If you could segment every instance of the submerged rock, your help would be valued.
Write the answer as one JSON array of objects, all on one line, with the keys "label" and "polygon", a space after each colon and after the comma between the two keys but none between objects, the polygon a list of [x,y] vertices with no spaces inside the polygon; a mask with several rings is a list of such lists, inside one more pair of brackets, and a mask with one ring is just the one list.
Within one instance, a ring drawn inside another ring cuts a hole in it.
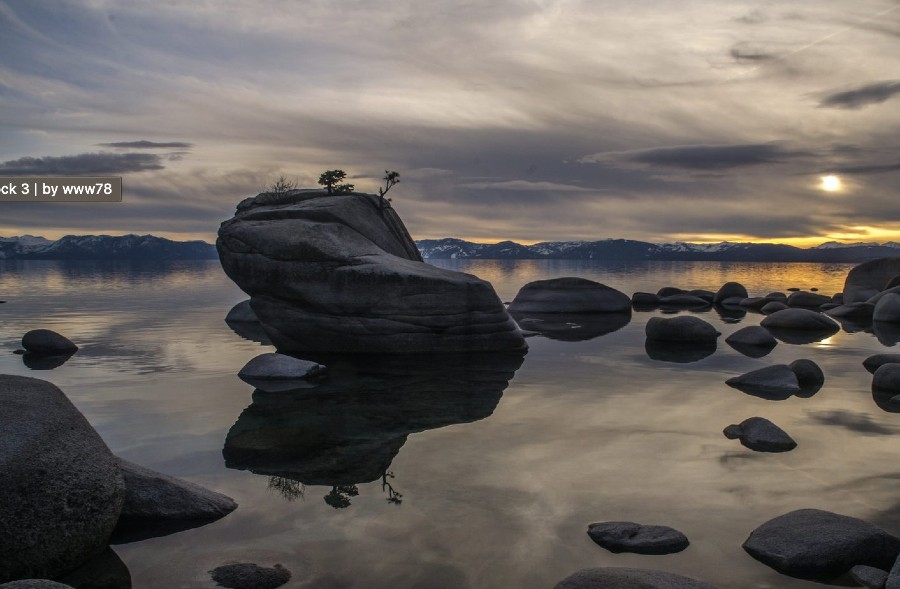
[{"label": "submerged rock", "polygon": [[582,569],[559,582],[553,589],[703,589],[717,589],[713,585],[687,577],[667,572],[648,569],[610,567]]},{"label": "submerged rock", "polygon": [[0,487],[0,519],[3,523],[3,532],[0,536],[0,582],[27,577],[54,578],[71,570],[103,551],[119,517],[124,499],[124,485],[117,461],[95,430],[61,391],[51,383],[26,377],[2,375],[0,381],[0,470],[3,474],[3,483]]},{"label": "submerged rock", "polygon": [[657,296],[661,298],[666,297],[683,294],[687,291],[680,288],[669,286],[660,288],[657,292]]},{"label": "submerged rock", "polygon": [[717,344],[715,341],[707,342],[698,342],[688,345],[675,341],[668,341],[647,339],[645,342],[645,350],[649,358],[654,360],[675,363],[691,363],[699,361],[712,355],[717,351]]},{"label": "submerged rock", "polygon": [[22,347],[29,352],[40,354],[49,354],[70,355],[77,351],[79,347],[67,338],[54,331],[46,329],[37,329],[27,332],[22,339]]},{"label": "submerged rock", "polygon": [[767,328],[776,328],[793,330],[824,331],[830,331],[833,333],[839,332],[839,326],[835,321],[824,315],[813,310],[796,308],[790,308],[770,314],[761,321],[760,326]]},{"label": "submerged rock", "polygon": [[622,292],[597,282],[577,277],[564,277],[531,282],[523,286],[509,306],[508,311],[513,314],[538,313],[564,313],[579,314],[602,313],[631,313],[631,299]]},{"label": "submerged rock", "polygon": [[683,533],[670,527],[655,525],[644,525],[632,522],[618,521],[594,523],[588,525],[588,534],[594,542],[613,553],[627,552],[641,554],[668,554],[680,552],[689,547],[689,540]]},{"label": "submerged rock", "polygon": [[900,549],[900,539],[873,525],[860,519],[815,509],[802,509],[774,518],[755,529],[742,546],[751,556],[778,571],[791,576],[815,579],[837,577],[857,565],[864,565],[887,569],[893,564]]},{"label": "submerged rock", "polygon": [[291,573],[279,563],[270,568],[251,563],[236,563],[221,566],[209,571],[212,578],[218,585],[230,589],[275,589],[287,583],[291,577]]},{"label": "submerged rock", "polygon": [[642,292],[635,292],[632,296],[631,301],[633,306],[637,308],[653,308],[659,305],[660,298],[657,294]]},{"label": "submerged rock", "polygon": [[720,334],[711,324],[696,317],[688,316],[681,316],[668,319],[657,317],[651,317],[646,325],[645,332],[647,340],[674,342],[699,343],[715,343],[717,338]]},{"label": "submerged rock", "polygon": [[673,309],[703,309],[713,304],[702,298],[688,294],[680,294],[659,298],[659,306],[666,307]]},{"label": "submerged rock", "polygon": [[900,256],[875,259],[858,265],[851,269],[845,281],[843,292],[845,303],[861,302],[869,299],[889,287],[893,279],[900,274]]},{"label": "submerged rock", "polygon": [[760,452],[785,452],[795,449],[797,444],[787,433],[770,421],[761,417],[751,417],[736,425],[732,424],[725,428],[723,433],[730,439],[739,439],[742,445],[752,450]]},{"label": "submerged rock", "polygon": [[250,305],[272,341],[281,351],[373,354],[523,350],[526,342],[489,283],[476,277],[425,264],[399,217],[390,206],[381,208],[378,196],[362,194],[329,195],[325,192],[296,190],[283,194],[264,193],[240,203],[235,216],[220,225],[217,247],[224,272],[251,296]]}]

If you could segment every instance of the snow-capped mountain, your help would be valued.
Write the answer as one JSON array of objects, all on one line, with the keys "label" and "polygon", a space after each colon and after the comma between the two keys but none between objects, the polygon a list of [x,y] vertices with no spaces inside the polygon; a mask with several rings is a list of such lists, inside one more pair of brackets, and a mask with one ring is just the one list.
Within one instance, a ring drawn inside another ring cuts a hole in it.
[{"label": "snow-capped mountain", "polygon": [[26,236],[0,238],[0,259],[92,259],[96,260],[113,259],[165,260],[182,259],[217,259],[215,246],[202,241],[178,242],[150,235],[127,235],[123,236],[91,235],[81,236],[69,235],[53,242],[42,237]]},{"label": "snow-capped mountain", "polygon": [[890,242],[882,244],[868,243],[842,244],[831,242],[805,249],[782,244],[766,243],[741,243],[725,241],[713,244],[706,243],[696,244],[681,242],[657,244],[633,240],[607,239],[596,241],[544,242],[528,246],[509,241],[492,244],[475,243],[453,238],[436,240],[421,240],[416,242],[424,259],[587,259],[628,261],[641,260],[765,261],[794,262],[858,262],[880,257],[900,255],[900,244]]}]

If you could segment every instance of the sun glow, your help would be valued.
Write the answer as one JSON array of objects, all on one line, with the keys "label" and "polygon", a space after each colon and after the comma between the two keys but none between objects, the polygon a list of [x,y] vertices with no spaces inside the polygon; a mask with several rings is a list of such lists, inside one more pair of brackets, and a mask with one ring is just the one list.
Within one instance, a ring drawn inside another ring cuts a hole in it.
[{"label": "sun glow", "polygon": [[840,177],[835,175],[827,175],[821,177],[821,181],[820,188],[827,192],[834,192],[839,191],[842,187],[842,183]]}]

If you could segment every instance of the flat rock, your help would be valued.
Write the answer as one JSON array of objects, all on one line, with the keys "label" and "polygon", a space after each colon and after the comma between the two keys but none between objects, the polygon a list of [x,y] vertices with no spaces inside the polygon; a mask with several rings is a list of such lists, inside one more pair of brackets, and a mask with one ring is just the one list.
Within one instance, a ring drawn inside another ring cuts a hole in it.
[{"label": "flat rock", "polygon": [[734,424],[727,426],[723,432],[728,439],[739,439],[742,445],[752,450],[760,452],[785,452],[795,449],[797,444],[787,433],[770,421],[761,417],[751,417],[736,425]]},{"label": "flat rock", "polygon": [[874,567],[863,565],[855,565],[849,571],[849,575],[857,582],[861,585],[870,589],[883,589],[888,576],[887,572]]},{"label": "flat rock", "polygon": [[877,368],[874,373],[872,387],[873,391],[885,392],[895,394],[900,394],[900,364],[892,363],[886,363]]},{"label": "flat rock", "polygon": [[765,304],[760,308],[760,312],[767,315],[783,310],[791,308],[785,303],[780,301],[772,301]]},{"label": "flat rock", "polygon": [[229,323],[257,323],[258,319],[250,304],[250,299],[238,303],[228,312],[224,320]]},{"label": "flat rock", "polygon": [[3,484],[0,488],[0,519],[3,523],[3,532],[0,536],[0,582],[30,577],[55,578],[75,568],[104,550],[118,519],[124,500],[124,485],[117,461],[100,437],[83,416],[59,389],[44,380],[0,374],[0,470],[3,474]]},{"label": "flat rock", "polygon": [[855,319],[872,319],[875,307],[874,304],[867,302],[855,302],[857,303],[842,304],[830,309],[826,310],[826,314],[832,317]]},{"label": "flat rock", "polygon": [[793,307],[817,308],[824,304],[831,303],[832,301],[830,297],[807,291],[798,291],[793,293],[788,297],[787,302],[788,306]]},{"label": "flat rock", "polygon": [[71,354],[79,349],[72,341],[56,332],[46,329],[37,329],[27,332],[22,339],[22,347],[29,352],[40,354]]},{"label": "flat rock", "polygon": [[843,292],[845,303],[849,303],[865,301],[887,288],[895,276],[900,275],[900,256],[896,256],[871,260],[858,265],[851,269],[845,281]]},{"label": "flat rock", "polygon": [[860,519],[815,509],[802,509],[776,517],[755,529],[742,546],[752,557],[782,573],[796,577],[813,579],[835,577],[844,573],[854,566],[863,565],[886,569],[892,566],[900,549],[900,539],[873,525]]},{"label": "flat rock", "polygon": [[687,577],[662,571],[646,569],[609,567],[581,569],[556,584],[554,589],[707,589],[717,589],[713,585]]},{"label": "flat rock", "polygon": [[873,373],[884,364],[895,363],[900,364],[900,354],[877,354],[870,356],[863,361],[863,365],[869,373]]},{"label": "flat rock", "polygon": [[645,332],[647,340],[660,341],[695,343],[715,343],[717,338],[720,334],[711,324],[699,318],[690,316],[681,316],[668,319],[657,317],[651,317],[646,325]]},{"label": "flat rock", "polygon": [[322,375],[327,370],[322,365],[312,362],[277,353],[266,353],[257,356],[252,359],[239,371],[238,376],[245,379],[262,380],[291,380],[316,378]]},{"label": "flat rock", "polygon": [[784,394],[788,396],[802,391],[796,373],[787,365],[779,364],[761,368],[729,379],[725,382],[730,386],[745,391],[754,392]]},{"label": "flat rock", "polygon": [[875,306],[873,314],[873,321],[893,323],[900,323],[900,294],[890,293],[881,298]]},{"label": "flat rock", "polygon": [[789,364],[789,368],[794,372],[797,377],[800,387],[806,392],[818,392],[824,384],[825,380],[824,374],[820,367],[814,362],[808,359],[798,359]]},{"label": "flat rock", "polygon": [[577,277],[564,277],[530,282],[522,287],[508,308],[509,312],[514,314],[535,313],[570,313],[575,314],[598,313],[629,313],[631,309],[631,299],[623,293],[615,289],[594,281]]},{"label": "flat rock", "polygon": [[263,193],[240,203],[234,216],[221,224],[216,245],[224,271],[250,298],[250,304],[264,330],[279,351],[290,352],[378,354],[387,351],[400,354],[526,350],[524,337],[489,283],[474,276],[425,264],[395,209],[380,206],[378,196],[360,193],[329,195],[324,191],[293,190],[283,194]]},{"label": "flat rock", "polygon": [[231,589],[275,589],[287,583],[291,577],[291,572],[279,564],[270,567],[264,567],[251,563],[237,563],[220,566],[208,572],[217,585]]},{"label": "flat rock", "polygon": [[748,293],[745,287],[739,283],[735,282],[727,282],[715,293],[714,300],[715,303],[722,303],[729,299],[738,299],[742,300],[748,298]]},{"label": "flat rock", "polygon": [[670,527],[655,525],[644,525],[632,522],[617,521],[590,524],[588,528],[588,534],[594,542],[613,553],[627,552],[641,554],[669,554],[679,552],[687,548],[689,544],[688,538],[681,532]]}]

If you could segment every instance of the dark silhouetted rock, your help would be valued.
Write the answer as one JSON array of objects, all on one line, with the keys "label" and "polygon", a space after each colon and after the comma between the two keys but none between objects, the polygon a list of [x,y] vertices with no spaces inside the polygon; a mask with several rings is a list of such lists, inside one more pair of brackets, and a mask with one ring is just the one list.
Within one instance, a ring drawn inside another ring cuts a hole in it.
[{"label": "dark silhouetted rock", "polygon": [[804,359],[799,359],[792,362],[789,367],[796,375],[800,386],[803,391],[809,393],[814,393],[819,391],[824,384],[825,379],[824,374],[820,367],[812,360]]},{"label": "dark silhouetted rock", "polygon": [[826,312],[841,306],[835,303],[828,303],[821,305],[819,308],[820,311]]},{"label": "dark silhouetted rock", "polygon": [[783,310],[791,308],[785,303],[778,301],[771,301],[760,307],[760,312],[767,315]]},{"label": "dark silhouetted rock", "polygon": [[734,424],[727,426],[723,432],[728,439],[739,439],[742,445],[754,451],[775,453],[793,450],[798,445],[787,433],[770,421],[761,417],[751,417],[736,425]]},{"label": "dark silhouetted rock", "polygon": [[602,313],[580,314],[548,313],[514,313],[512,315],[522,329],[537,333],[551,339],[561,341],[585,341],[617,331],[628,324],[631,319],[631,313]]},{"label": "dark silhouetted rock", "polygon": [[770,314],[761,321],[760,325],[766,328],[770,328],[809,331],[828,331],[835,333],[839,330],[839,326],[835,321],[820,313],[808,309],[790,308]]},{"label": "dark silhouetted rock", "polygon": [[123,459],[118,459],[125,483],[125,499],[112,542],[118,544],[146,539],[197,527],[221,518],[237,508],[237,504],[229,497],[190,482],[137,465]]},{"label": "dark silhouetted rock", "polygon": [[251,307],[274,344],[282,352],[381,354],[387,351],[400,354],[523,350],[526,346],[523,336],[489,283],[474,276],[426,265],[394,209],[380,207],[378,196],[362,194],[330,195],[323,191],[294,190],[284,194],[265,193],[241,202],[234,217],[220,225],[217,247],[224,272],[251,296]]},{"label": "dark silhouetted rock", "polygon": [[772,393],[776,395],[781,395],[785,398],[801,391],[799,381],[794,371],[788,365],[778,364],[758,369],[729,379],[725,382],[730,386],[746,392],[755,393]]},{"label": "dark silhouetted rock", "polygon": [[844,302],[849,303],[866,301],[886,288],[895,276],[900,275],[900,256],[877,259],[862,263],[850,270],[844,284]]},{"label": "dark silhouetted rock", "polygon": [[713,303],[715,297],[715,293],[707,290],[701,289],[695,289],[687,292],[687,294],[703,299],[709,302],[709,303]]},{"label": "dark silhouetted rock", "polygon": [[835,293],[832,297],[832,302],[836,304],[841,305],[845,304],[844,297],[843,293]]},{"label": "dark silhouetted rock", "polygon": [[631,300],[633,307],[640,309],[651,309],[658,306],[660,297],[656,294],[643,292],[634,292]]},{"label": "dark silhouetted rock", "polygon": [[879,322],[896,323],[900,322],[900,295],[891,293],[881,298],[875,306],[873,314],[873,320]]},{"label": "dark silhouetted rock", "polygon": [[564,277],[531,282],[522,287],[508,308],[509,312],[515,315],[530,313],[563,313],[578,314],[601,313],[631,313],[631,299],[622,292],[594,281],[576,277]]},{"label": "dark silhouetted rock", "polygon": [[668,286],[660,288],[656,294],[661,298],[666,297],[683,294],[687,292],[682,289],[675,287]]},{"label": "dark silhouetted rock", "polygon": [[106,548],[108,539],[118,519],[124,499],[124,485],[117,461],[94,429],[58,388],[48,382],[19,376],[1,375],[0,380],[0,469],[4,483],[0,486],[0,519],[3,523],[3,532],[0,536],[0,582],[27,577],[54,578],[74,569]]},{"label": "dark silhouetted rock", "polygon": [[72,586],[49,580],[43,579],[24,579],[1,584],[0,585],[0,589],[73,589]]},{"label": "dark silhouetted rock", "polygon": [[275,589],[287,583],[291,577],[291,573],[278,563],[272,567],[264,567],[251,563],[237,563],[220,566],[208,572],[217,585],[231,589]]},{"label": "dark silhouetted rock", "polygon": [[237,303],[227,314],[224,320],[228,323],[258,323],[258,319],[250,304],[250,299]]},{"label": "dark silhouetted rock", "polygon": [[900,340],[900,323],[879,321],[873,321],[871,325],[871,331],[882,345],[890,347],[896,345]]},{"label": "dark silhouetted rock", "polygon": [[696,317],[688,316],[680,316],[669,319],[657,317],[651,317],[646,325],[645,333],[648,340],[660,341],[694,343],[714,343],[720,334],[712,325]]},{"label": "dark silhouetted rock", "polygon": [[113,549],[107,548],[103,552],[75,570],[60,577],[56,580],[77,589],[132,589],[132,583],[130,571]]},{"label": "dark silhouetted rock", "polygon": [[826,310],[826,314],[832,317],[838,318],[861,319],[872,319],[875,307],[872,303],[864,302],[856,302],[858,303],[845,304]]},{"label": "dark silhouetted rock", "polygon": [[644,525],[632,522],[616,521],[589,524],[588,534],[594,542],[613,553],[627,552],[641,554],[668,554],[680,552],[689,546],[688,538],[682,533],[670,527],[655,525]]},{"label": "dark silhouetted rock", "polygon": [[872,389],[880,391],[895,394],[900,394],[900,364],[892,363],[885,363],[876,369],[873,375]]},{"label": "dark silhouetted rock", "polygon": [[875,305],[883,298],[891,294],[900,294],[900,286],[896,286],[889,289],[884,290],[868,299],[866,302]]},{"label": "dark silhouetted rock", "polygon": [[582,569],[559,582],[554,589],[699,589],[717,589],[713,585],[687,577],[667,572],[647,569],[604,567]]},{"label": "dark silhouetted rock", "polygon": [[825,304],[832,302],[830,297],[806,291],[798,291],[791,294],[787,300],[787,304],[791,307],[817,308]]},{"label": "dark silhouetted rock", "polygon": [[22,339],[22,347],[29,352],[40,354],[71,354],[77,351],[78,347],[67,338],[51,330],[43,329],[37,329],[27,332]]},{"label": "dark silhouetted rock", "polygon": [[747,326],[736,331],[726,338],[725,342],[732,345],[755,346],[766,347],[770,348],[776,346],[777,342],[770,332],[764,328],[759,326]]},{"label": "dark silhouetted rock", "polygon": [[730,299],[738,299],[733,302],[736,304],[742,300],[748,298],[748,293],[745,287],[739,283],[735,282],[728,282],[721,287],[715,294],[714,298],[714,302],[718,304],[728,301]]},{"label": "dark silhouetted rock", "polygon": [[869,373],[874,373],[880,367],[885,364],[894,363],[900,364],[900,354],[876,354],[871,356],[870,356],[863,361],[863,365]]},{"label": "dark silhouetted rock", "polygon": [[863,565],[886,569],[892,565],[900,549],[900,540],[878,527],[859,519],[816,509],[802,509],[779,516],[763,524],[753,531],[742,546],[750,555],[779,572],[796,577],[813,579],[834,577],[846,573],[852,566]]},{"label": "dark silhouetted rock", "polygon": [[888,577],[888,573],[880,569],[874,567],[863,565],[855,565],[849,571],[849,575],[859,584],[870,589],[884,589],[885,583]]},{"label": "dark silhouetted rock", "polygon": [[704,309],[709,307],[713,304],[702,298],[687,294],[679,294],[660,298],[659,303],[659,307],[666,309]]},{"label": "dark silhouetted rock", "polygon": [[693,363],[704,359],[714,354],[717,349],[717,344],[715,341],[709,342],[699,342],[688,345],[678,342],[646,339],[645,344],[645,350],[649,358],[654,360],[673,363]]},{"label": "dark silhouetted rock", "polygon": [[266,353],[257,356],[252,359],[239,371],[238,376],[243,379],[262,380],[300,380],[321,377],[326,368],[316,363],[277,353]]}]

